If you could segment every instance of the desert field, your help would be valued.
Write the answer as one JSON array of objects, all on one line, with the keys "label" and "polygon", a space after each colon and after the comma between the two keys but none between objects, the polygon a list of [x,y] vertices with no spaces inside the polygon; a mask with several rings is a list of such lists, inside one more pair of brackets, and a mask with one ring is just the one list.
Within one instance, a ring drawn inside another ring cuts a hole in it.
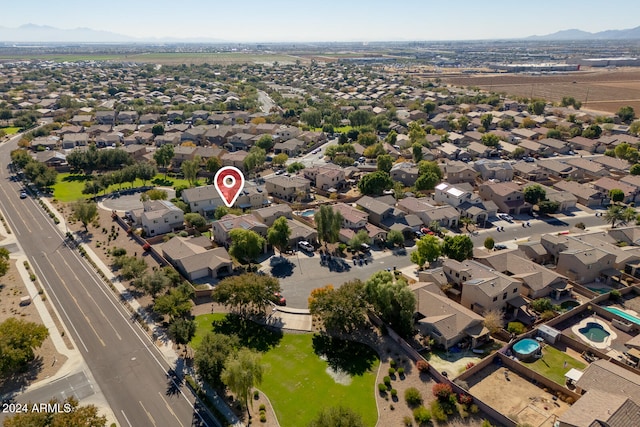
[{"label": "desert field", "polygon": [[625,69],[593,69],[572,73],[532,75],[528,74],[502,74],[459,76],[442,78],[448,83],[465,87],[477,87],[494,92],[503,92],[513,96],[546,99],[547,101],[558,102],[565,96],[573,97],[583,103],[582,109],[605,112],[614,113],[622,106],[631,106],[636,111],[640,111],[640,69],[629,68]]}]

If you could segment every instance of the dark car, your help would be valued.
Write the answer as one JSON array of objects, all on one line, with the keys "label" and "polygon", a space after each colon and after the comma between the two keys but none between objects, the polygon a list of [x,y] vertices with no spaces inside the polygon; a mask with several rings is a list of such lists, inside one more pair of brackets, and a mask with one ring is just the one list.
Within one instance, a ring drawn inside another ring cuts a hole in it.
[{"label": "dark car", "polygon": [[507,246],[503,244],[497,244],[494,246],[494,250],[503,250],[507,249]]}]

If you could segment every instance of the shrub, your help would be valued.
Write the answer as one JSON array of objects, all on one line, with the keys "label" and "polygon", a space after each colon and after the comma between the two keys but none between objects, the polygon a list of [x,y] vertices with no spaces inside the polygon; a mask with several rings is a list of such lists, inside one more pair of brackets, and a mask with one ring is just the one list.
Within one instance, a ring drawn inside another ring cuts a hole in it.
[{"label": "shrub", "polygon": [[428,372],[429,368],[429,363],[424,360],[419,360],[416,364],[416,368],[417,368],[419,372]]},{"label": "shrub", "polygon": [[430,406],[432,418],[438,421],[442,422],[447,421],[448,417],[441,405],[440,401],[439,400],[435,400],[433,401],[432,401]]},{"label": "shrub", "polygon": [[494,427],[489,421],[485,419],[486,420],[483,420],[481,427]]},{"label": "shrub", "polygon": [[453,393],[451,385],[447,383],[437,383],[432,387],[432,391],[433,395],[439,399],[439,400],[444,401],[448,400]]},{"label": "shrub", "polygon": [[114,257],[127,255],[125,254],[127,253],[126,249],[117,247],[114,247],[111,251],[111,253]]},{"label": "shrub", "polygon": [[420,424],[424,424],[428,423],[431,419],[431,414],[428,409],[423,406],[419,406],[421,407],[415,408],[413,411],[414,420]]},{"label": "shrub", "polygon": [[397,391],[397,390],[392,388],[390,391],[390,393],[393,398],[397,397],[398,392]]},{"label": "shrub", "polygon": [[261,414],[260,417],[260,421],[264,423],[265,422],[267,421],[266,414]]},{"label": "shrub", "polygon": [[468,370],[472,368],[472,367],[476,365],[475,364],[474,362],[470,362],[466,364],[465,369]]},{"label": "shrub", "polygon": [[531,306],[536,312],[541,313],[548,310],[552,310],[553,306],[550,299],[548,298],[540,298],[531,302]]},{"label": "shrub", "polygon": [[622,296],[620,291],[616,289],[610,291],[610,298],[617,301],[617,300],[621,299],[621,295]]},{"label": "shrub", "polygon": [[[255,400],[259,399],[259,391],[255,390],[254,389],[253,395],[254,399],[257,399]],[[262,404],[261,406],[263,406]]]},{"label": "shrub", "polygon": [[388,387],[390,387],[391,383],[391,378],[389,376],[385,376],[383,379],[384,384]]},{"label": "shrub", "polygon": [[413,425],[413,421],[410,416],[405,416],[403,419],[403,425],[406,427],[411,427]]},{"label": "shrub", "polygon": [[555,317],[556,315],[554,311],[550,310],[545,310],[541,315],[541,319],[545,321],[549,320]]},{"label": "shrub", "polygon": [[401,367],[399,368],[398,368],[397,372],[399,376],[404,376],[404,369],[405,368]]},{"label": "shrub", "polygon": [[266,409],[266,408],[265,404],[260,404],[259,409],[261,411],[265,411]]},{"label": "shrub", "polygon": [[463,405],[470,405],[473,401],[473,397],[468,394],[464,393],[460,393],[459,395],[458,393],[458,402]]},{"label": "shrub", "polygon": [[379,383],[378,386],[379,392],[382,394],[386,393],[387,389],[387,386],[385,384],[381,383]]},{"label": "shrub", "polygon": [[479,412],[479,408],[476,404],[472,404],[471,406],[470,404],[470,412],[473,414],[477,414]]},{"label": "shrub", "polygon": [[405,395],[404,393],[405,400],[409,406],[416,406],[422,403],[422,397],[420,392],[417,388],[413,387],[411,387],[406,390],[405,391]]},{"label": "shrub", "polygon": [[396,370],[392,367],[390,367],[388,371],[390,377],[391,376],[392,376],[396,374]]},{"label": "shrub", "polygon": [[520,322],[514,321],[516,322],[509,322],[507,327],[507,331],[514,334],[519,335],[525,332],[525,326]]},{"label": "shrub", "polygon": [[396,368],[397,364],[396,360],[395,359],[391,359],[390,361],[390,365],[392,368]]}]

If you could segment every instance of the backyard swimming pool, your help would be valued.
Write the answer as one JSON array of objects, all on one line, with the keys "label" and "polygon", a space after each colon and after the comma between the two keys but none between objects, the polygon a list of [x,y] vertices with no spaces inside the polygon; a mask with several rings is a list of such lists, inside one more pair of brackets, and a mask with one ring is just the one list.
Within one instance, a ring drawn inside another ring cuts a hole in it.
[{"label": "backyard swimming pool", "polygon": [[513,345],[512,350],[520,360],[527,360],[531,359],[534,355],[540,351],[540,344],[535,340],[526,338],[519,341]]},{"label": "backyard swimming pool", "polygon": [[624,311],[614,307],[607,307],[606,310],[618,315],[623,318],[639,325],[640,325],[640,318],[637,317],[627,313]]},{"label": "backyard swimming pool", "polygon": [[581,333],[590,340],[594,342],[601,343],[605,341],[610,335],[603,327],[600,323],[588,322],[585,327],[579,329],[580,334]]},{"label": "backyard swimming pool", "polygon": [[299,213],[299,215],[304,217],[307,218],[311,217],[312,219],[315,214],[315,210],[311,209],[309,209]]}]

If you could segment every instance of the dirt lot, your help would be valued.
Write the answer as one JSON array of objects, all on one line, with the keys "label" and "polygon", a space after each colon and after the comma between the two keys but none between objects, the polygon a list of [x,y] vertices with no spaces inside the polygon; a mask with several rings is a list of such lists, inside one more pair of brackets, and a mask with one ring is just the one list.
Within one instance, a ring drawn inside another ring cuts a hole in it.
[{"label": "dirt lot", "polygon": [[[504,367],[500,367],[492,364],[487,367],[467,380],[471,392],[484,402],[491,402],[491,406],[502,413],[512,418],[516,415],[519,422],[525,422],[533,426],[553,427],[554,414],[557,417],[569,409],[569,405],[559,400],[553,401],[553,395],[545,391],[524,378]],[[505,371],[509,371],[507,376]]]},{"label": "dirt lot", "polygon": [[[12,317],[35,323],[43,323],[33,303],[26,306],[20,306],[20,298],[29,294],[17,270],[16,260],[10,259],[11,266],[8,273],[0,279],[0,322]],[[4,381],[0,381],[0,395],[10,392],[24,386],[30,385],[54,375],[67,359],[64,355],[57,352],[51,338],[47,338],[41,347],[35,350],[36,359],[30,364],[28,371],[23,374],[18,374]]]},{"label": "dirt lot", "polygon": [[541,98],[558,103],[565,96],[573,97],[583,103],[582,109],[614,113],[622,106],[631,105],[636,111],[640,111],[640,70],[633,68],[622,69],[608,70],[596,69],[570,73],[547,75],[508,74],[478,75],[445,78],[446,82],[461,86],[476,86],[494,92],[504,92],[510,95],[531,98]]}]

